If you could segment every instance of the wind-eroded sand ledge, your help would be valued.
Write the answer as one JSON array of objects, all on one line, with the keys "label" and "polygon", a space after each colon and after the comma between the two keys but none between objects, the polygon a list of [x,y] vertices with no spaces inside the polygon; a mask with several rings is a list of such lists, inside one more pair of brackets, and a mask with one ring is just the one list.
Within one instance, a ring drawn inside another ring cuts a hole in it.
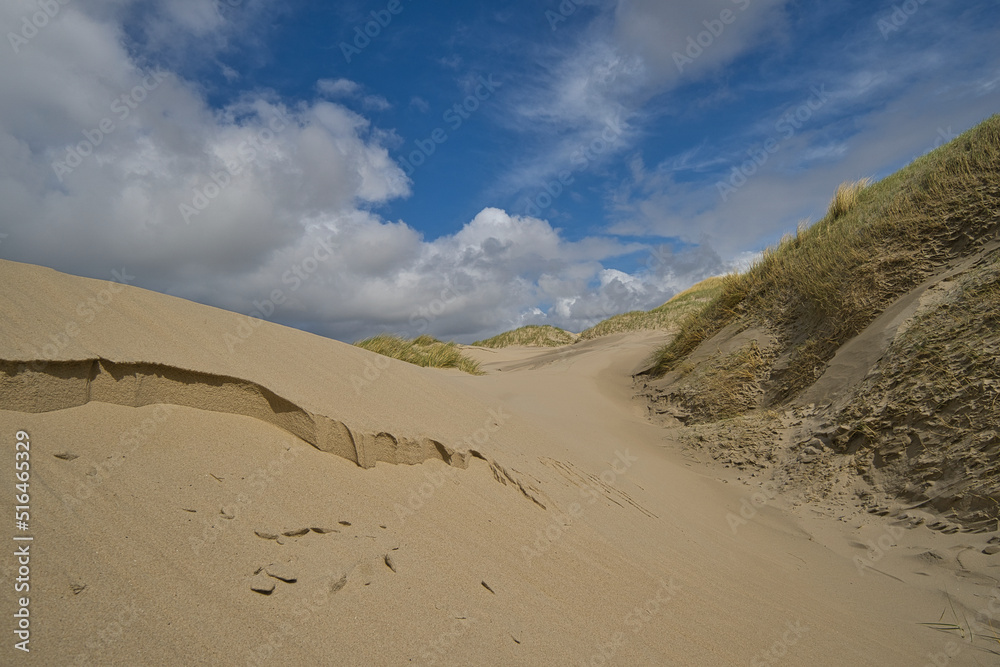
[{"label": "wind-eroded sand ledge", "polygon": [[117,363],[104,359],[54,362],[45,361],[19,362],[0,360],[0,409],[15,412],[42,413],[82,406],[91,401],[135,408],[153,405],[173,405],[253,418],[278,427],[321,451],[339,456],[364,468],[372,468],[379,462],[397,465],[418,465],[430,460],[438,460],[458,469],[467,469],[471,458],[478,458],[488,463],[497,482],[511,486],[542,509],[546,508],[539,492],[506,467],[477,450],[452,448],[435,439],[399,436],[386,432],[368,432],[350,428],[342,421],[307,410],[260,384],[240,378],[216,375],[154,363]]},{"label": "wind-eroded sand ledge", "polygon": [[462,469],[467,468],[470,455],[486,459],[479,452],[457,451],[433,439],[398,437],[389,433],[354,432],[341,421],[308,411],[259,384],[238,378],[213,375],[163,365],[114,363],[104,359],[92,359],[75,362],[20,362],[0,361],[0,409],[36,413],[77,407],[94,401],[130,407],[140,407],[157,404],[170,404],[255,418],[283,429],[322,451],[334,454],[366,468],[374,467],[377,462],[413,465],[435,458]]}]

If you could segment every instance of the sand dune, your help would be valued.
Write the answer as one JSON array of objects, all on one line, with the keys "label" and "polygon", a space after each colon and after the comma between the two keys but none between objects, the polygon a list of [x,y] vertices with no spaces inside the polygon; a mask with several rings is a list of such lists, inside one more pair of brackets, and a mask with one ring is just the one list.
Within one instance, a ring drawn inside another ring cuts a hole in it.
[{"label": "sand dune", "polygon": [[[23,429],[31,439],[31,662],[50,664],[604,665],[870,665],[991,664],[992,655],[957,635],[920,625],[994,605],[994,559],[983,552],[992,536],[935,530],[894,526],[917,518],[880,517],[847,505],[795,505],[795,497],[762,487],[739,470],[699,461],[646,418],[646,402],[634,398],[631,375],[661,341],[655,332],[612,336],[561,350],[473,350],[489,374],[477,378],[411,367],[342,344],[268,323],[238,333],[244,317],[149,292],[2,261],[0,303],[0,428],[12,467],[14,434]],[[3,560],[5,609],[14,609],[15,562]],[[107,291],[101,313],[89,305]]]}]

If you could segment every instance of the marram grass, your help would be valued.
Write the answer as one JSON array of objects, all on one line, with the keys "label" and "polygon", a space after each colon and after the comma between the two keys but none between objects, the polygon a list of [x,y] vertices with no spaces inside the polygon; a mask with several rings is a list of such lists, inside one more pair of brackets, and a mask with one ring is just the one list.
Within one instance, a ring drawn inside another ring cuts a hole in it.
[{"label": "marram grass", "polygon": [[407,340],[400,337],[387,334],[382,334],[356,342],[356,346],[378,354],[423,367],[448,368],[455,368],[470,374],[477,375],[484,374],[478,362],[465,355],[454,342],[445,343],[426,335],[421,336],[413,340]]},{"label": "marram grass", "polygon": [[738,319],[747,326],[760,323],[776,331],[791,355],[787,379],[789,393],[806,387],[837,348],[872,322],[891,302],[912,288],[963,247],[963,239],[983,239],[997,226],[995,210],[1000,193],[1000,115],[996,115],[944,146],[920,158],[898,172],[875,184],[866,180],[840,186],[824,219],[787,236],[776,246],[767,250],[747,272],[725,277],[720,293],[708,306],[684,319],[677,336],[655,355],[655,376],[678,368],[698,345]]},{"label": "marram grass", "polygon": [[502,348],[512,346],[556,347],[573,343],[577,339],[576,335],[562,329],[549,325],[528,325],[498,335],[488,339],[477,341],[472,345],[490,348]]},{"label": "marram grass", "polygon": [[609,335],[646,330],[670,330],[678,327],[683,317],[704,307],[721,292],[723,279],[719,277],[713,277],[702,281],[685,291],[678,294],[662,305],[649,311],[633,311],[613,316],[582,332],[579,337],[581,341]]}]

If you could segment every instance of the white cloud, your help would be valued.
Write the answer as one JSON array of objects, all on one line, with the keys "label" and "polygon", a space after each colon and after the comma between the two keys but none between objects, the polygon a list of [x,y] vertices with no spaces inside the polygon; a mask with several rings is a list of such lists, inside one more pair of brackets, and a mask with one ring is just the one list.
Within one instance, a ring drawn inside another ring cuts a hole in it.
[{"label": "white cloud", "polygon": [[[280,288],[287,298],[273,318],[347,340],[386,330],[472,339],[526,323],[550,323],[577,331],[619,311],[653,307],[699,279],[745,265],[762,242],[774,240],[802,217],[820,215],[838,182],[899,167],[899,156],[918,155],[940,141],[942,128],[961,132],[996,109],[996,69],[985,65],[966,82],[956,78],[930,45],[916,58],[901,40],[875,52],[846,47],[847,59],[828,74],[813,66],[773,81],[774,92],[808,97],[810,85],[828,83],[830,99],[822,122],[802,127],[748,183],[726,202],[705,179],[728,170],[771,134],[786,103],[738,116],[732,128],[683,147],[677,155],[650,157],[640,142],[651,122],[648,101],[693,78],[707,78],[781,29],[779,0],[756,0],[681,73],[672,55],[734,1],[672,3],[624,0],[583,26],[570,46],[537,47],[543,75],[512,82],[497,99],[496,122],[505,122],[538,151],[516,161],[497,189],[509,192],[540,187],[561,169],[585,170],[625,156],[624,181],[609,188],[615,233],[681,239],[691,246],[685,252],[598,235],[571,241],[547,220],[486,207],[453,234],[429,240],[404,221],[387,220],[377,214],[383,204],[409,195],[412,184],[387,152],[400,141],[392,130],[376,127],[369,117],[390,107],[390,102],[346,78],[318,80],[315,99],[290,106],[270,91],[252,91],[221,109],[210,107],[203,90],[170,64],[189,46],[235,80],[218,58],[249,18],[207,0],[146,3],[97,0],[64,5],[60,16],[15,56],[0,59],[0,221],[2,256],[102,278],[125,265],[141,285],[244,312]],[[152,85],[122,25],[141,6],[149,18],[140,46],[153,50],[173,73]],[[615,131],[604,152],[579,157],[610,126]],[[87,148],[79,166],[57,173],[52,167],[72,153]],[[0,6],[0,25],[19,22],[21,5]],[[987,54],[989,43],[967,40],[969,50]],[[429,102],[413,97],[409,106],[426,113]],[[733,89],[704,104],[721,104]]]},{"label": "white cloud", "polygon": [[240,0],[236,3],[225,0],[76,0],[66,6],[76,5],[82,12],[105,21],[128,26],[127,38],[134,50],[172,69],[192,65],[197,69],[201,61],[209,62],[228,52],[234,43],[251,44],[258,40],[256,26],[272,22],[268,18],[283,10],[281,6],[268,0]]},{"label": "white cloud", "polygon": [[392,107],[391,103],[383,97],[378,95],[366,95],[362,94],[363,87],[359,83],[343,78],[337,79],[322,79],[317,82],[316,88],[320,94],[332,99],[356,99],[360,101],[364,109],[370,111],[385,111]]},{"label": "white cloud", "polygon": [[381,96],[375,95],[367,95],[362,100],[364,108],[371,111],[385,111],[393,107],[388,100]]},{"label": "white cloud", "polygon": [[229,66],[224,64],[220,64],[220,70],[223,75],[227,81],[232,82],[237,81],[240,77],[239,72],[233,68]]},{"label": "white cloud", "polygon": [[[5,199],[0,226],[14,231],[6,251],[25,261],[36,261],[91,275],[105,275],[105,268],[123,263],[147,268],[149,283],[185,291],[184,269],[194,267],[199,280],[206,275],[242,271],[284,246],[296,243],[303,233],[302,219],[312,211],[341,212],[408,194],[406,177],[371,133],[368,120],[336,104],[320,102],[288,108],[265,94],[250,95],[220,111],[210,109],[196,87],[168,72],[160,80],[139,69],[123,47],[119,27],[67,5],[62,16],[34,38],[17,57],[0,60],[0,90],[12,92],[0,96],[0,143],[10,148],[0,160],[0,190],[19,194]],[[180,205],[194,205],[197,193],[215,193],[214,177],[227,185],[186,223]],[[5,20],[17,11],[7,6]]]},{"label": "white cloud", "polygon": [[317,82],[317,88],[320,93],[332,97],[349,97],[355,95],[360,91],[361,87],[359,83],[343,78],[337,79],[323,79]]},{"label": "white cloud", "polygon": [[[570,243],[544,221],[512,216],[497,209],[486,209],[455,234],[428,241],[402,222],[390,223],[362,211],[338,216],[323,216],[309,220],[306,234],[239,278],[224,283],[225,306],[246,313],[278,287],[291,297],[280,309],[281,318],[294,322],[310,322],[322,332],[351,340],[384,329],[412,336],[424,332],[469,340],[528,322],[544,322],[579,330],[625,308],[657,306],[671,296],[688,276],[671,278],[650,269],[641,278],[603,269],[599,260],[641,250],[643,245],[625,245],[594,239]],[[284,276],[328,243],[331,255],[295,290]],[[537,304],[550,304],[545,311]]]},{"label": "white cloud", "polygon": [[196,36],[217,33],[225,22],[220,12],[219,3],[215,0],[164,0],[162,4],[164,14],[168,17],[179,27]]}]

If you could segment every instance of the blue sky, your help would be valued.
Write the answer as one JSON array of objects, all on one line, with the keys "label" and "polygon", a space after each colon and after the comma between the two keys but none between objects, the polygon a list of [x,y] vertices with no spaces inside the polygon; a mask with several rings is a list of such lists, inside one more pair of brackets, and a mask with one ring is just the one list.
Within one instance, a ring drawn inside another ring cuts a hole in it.
[{"label": "blue sky", "polygon": [[804,219],[819,219],[840,181],[884,176],[1000,110],[1000,2],[793,2],[782,0],[578,0],[493,3],[392,1],[134,0],[11,0],[0,11],[0,221],[0,256],[106,280],[125,267],[134,284],[349,341],[381,331],[470,340],[528,323],[549,323],[578,331],[618,311],[654,307],[698,280],[739,267]]}]

